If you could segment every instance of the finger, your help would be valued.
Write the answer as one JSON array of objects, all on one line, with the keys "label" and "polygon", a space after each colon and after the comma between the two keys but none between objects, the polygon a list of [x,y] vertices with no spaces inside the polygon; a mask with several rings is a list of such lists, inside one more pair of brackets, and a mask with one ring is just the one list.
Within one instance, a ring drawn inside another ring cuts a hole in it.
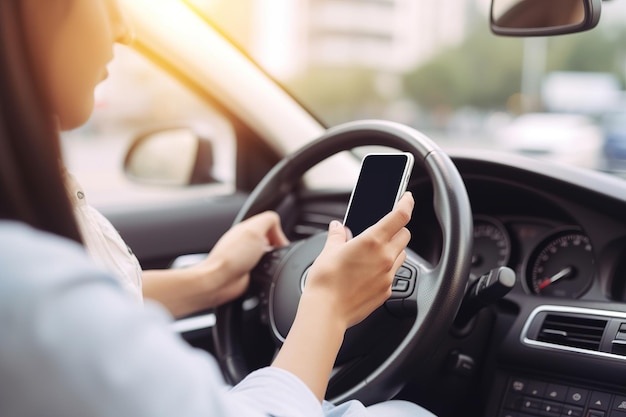
[{"label": "finger", "polygon": [[290,242],[284,233],[279,223],[278,225],[270,230],[268,236],[269,242],[271,246],[276,247],[280,247],[288,245]]},{"label": "finger", "polygon": [[[397,235],[393,237],[391,241],[385,246],[384,251],[387,257],[388,261],[386,264],[385,271],[392,271],[395,273],[406,257],[406,248],[410,238],[410,233],[407,229],[403,228]],[[403,258],[398,265],[398,257]]]},{"label": "finger", "polygon": [[414,205],[414,201],[411,192],[406,192],[398,202],[395,208],[378,222],[370,228],[375,233],[382,237],[383,239],[388,240],[392,239],[403,227],[407,225],[410,220]]},{"label": "finger", "polygon": [[282,229],[279,215],[273,211],[265,211],[250,218],[245,222],[250,222],[254,228],[259,228],[268,241],[268,245],[275,247],[286,246],[290,242]]},{"label": "finger", "polygon": [[395,274],[403,264],[406,259],[407,255],[405,251],[402,251],[398,256],[395,261],[393,266],[392,270],[394,273]]},{"label": "finger", "polygon": [[290,242],[283,231],[279,215],[275,213],[274,219],[274,223],[268,231],[267,235],[270,245],[277,247],[287,246]]},{"label": "finger", "polygon": [[324,249],[336,247],[343,244],[348,240],[348,236],[349,230],[342,225],[338,220],[332,220],[329,225],[328,234]]},{"label": "finger", "polygon": [[409,219],[410,220],[415,204],[413,196],[411,192],[407,191],[403,195],[398,202],[394,208],[394,210],[398,210],[403,212],[407,214],[408,216],[407,224]]},{"label": "finger", "polygon": [[354,236],[351,230],[346,226],[344,226],[344,227],[346,234],[346,240],[351,240]]},{"label": "finger", "polygon": [[403,250],[407,246],[410,241],[411,237],[411,232],[404,226],[401,230],[396,233],[392,238],[390,242],[391,247],[396,248],[399,250]]}]

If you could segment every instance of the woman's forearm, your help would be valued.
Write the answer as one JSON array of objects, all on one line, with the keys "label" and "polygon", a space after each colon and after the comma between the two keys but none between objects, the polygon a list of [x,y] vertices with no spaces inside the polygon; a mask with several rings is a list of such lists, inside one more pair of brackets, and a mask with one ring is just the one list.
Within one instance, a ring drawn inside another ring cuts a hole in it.
[{"label": "woman's forearm", "polygon": [[211,285],[211,280],[206,278],[206,272],[191,268],[181,269],[147,270],[143,272],[143,283],[142,290],[145,298],[155,300],[165,306],[175,318],[182,317],[215,306],[217,293]]},{"label": "woman's forearm", "polygon": [[309,298],[304,295],[299,305],[297,315],[285,342],[272,365],[288,371],[300,378],[312,391],[321,402],[323,400],[327,387],[330,374],[345,334],[346,326],[339,321],[337,315],[323,304],[326,300]]}]

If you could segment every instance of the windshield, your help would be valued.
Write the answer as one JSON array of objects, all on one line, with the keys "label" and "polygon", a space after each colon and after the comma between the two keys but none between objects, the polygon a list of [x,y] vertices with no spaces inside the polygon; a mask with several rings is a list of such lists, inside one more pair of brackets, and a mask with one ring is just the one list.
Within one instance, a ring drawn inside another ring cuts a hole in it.
[{"label": "windshield", "polygon": [[585,33],[552,37],[510,38],[494,36],[489,29],[489,0],[249,0],[187,0],[230,37],[328,126],[352,120],[370,118],[398,121],[417,128],[427,134],[445,149],[462,147],[497,149],[618,174],[624,170],[620,162],[626,159],[626,111],[624,100],[624,75],[626,67],[626,32],[621,28],[626,12],[626,2],[604,2],[600,24],[593,30]]}]

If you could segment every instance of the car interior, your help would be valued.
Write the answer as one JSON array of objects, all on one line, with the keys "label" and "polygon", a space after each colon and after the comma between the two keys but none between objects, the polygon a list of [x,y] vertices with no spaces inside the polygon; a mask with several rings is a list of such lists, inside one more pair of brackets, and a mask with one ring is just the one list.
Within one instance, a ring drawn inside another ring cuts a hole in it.
[{"label": "car interior", "polygon": [[[536,416],[625,417],[626,413],[626,184],[619,176],[496,150],[463,148],[444,149],[417,128],[392,120],[362,119],[328,126],[317,119],[300,103],[194,12],[194,2],[164,1],[149,14],[150,0],[125,0],[137,31],[136,49],[227,119],[233,140],[235,173],[231,184],[214,174],[224,155],[194,127],[168,124],[135,136],[122,166],[137,188],[172,181],[165,189],[188,188],[186,197],[99,207],[134,251],[144,269],[185,267],[207,252],[230,226],[267,209],[278,211],[291,245],[268,252],[252,272],[250,288],[244,297],[221,307],[180,319],[172,326],[192,346],[208,351],[218,359],[227,382],[236,383],[250,371],[269,364],[289,330],[309,267],[319,252],[330,220],[344,218],[360,158],[370,149],[386,148],[412,153],[416,161],[408,187],[416,201],[405,265],[397,272],[391,298],[368,318],[348,331],[329,384],[327,399],[338,402],[356,398],[368,404],[393,398],[414,401],[439,416],[531,417]],[[600,20],[601,0],[492,0],[488,22],[495,37],[545,37],[593,30]],[[142,161],[155,156],[150,144],[164,138],[163,134],[175,141],[157,166],[174,166],[175,176],[155,177]],[[179,38],[160,27],[158,14],[169,17],[176,13],[192,16]],[[195,26],[212,39],[188,52],[178,46],[194,35]],[[174,160],[172,155],[185,148],[191,157]],[[219,48],[214,57],[197,58]],[[338,179],[347,164],[350,174]]]}]

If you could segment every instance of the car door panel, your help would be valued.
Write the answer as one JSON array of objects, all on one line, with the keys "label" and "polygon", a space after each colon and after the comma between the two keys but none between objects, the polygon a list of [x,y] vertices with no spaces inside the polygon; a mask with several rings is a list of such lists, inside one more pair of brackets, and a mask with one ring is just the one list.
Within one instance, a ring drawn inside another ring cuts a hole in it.
[{"label": "car door panel", "polygon": [[178,256],[196,253],[207,253],[228,229],[247,196],[242,192],[229,195],[189,200],[178,200],[156,205],[144,205],[113,209],[102,209],[103,214],[110,220],[139,260],[144,269],[167,268]]}]

